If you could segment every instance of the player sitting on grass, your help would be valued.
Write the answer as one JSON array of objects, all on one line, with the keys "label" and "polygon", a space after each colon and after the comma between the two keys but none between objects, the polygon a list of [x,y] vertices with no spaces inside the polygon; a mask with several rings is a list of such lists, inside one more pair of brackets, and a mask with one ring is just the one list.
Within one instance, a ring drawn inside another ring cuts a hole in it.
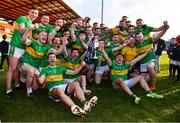
[{"label": "player sitting on grass", "polygon": [[[67,105],[71,108],[71,112],[75,115],[82,116],[85,114],[86,114],[91,111],[92,107],[94,107],[98,100],[96,96],[92,97],[89,101],[86,101],[84,94],[79,84],[79,82],[69,83],[71,84],[66,84],[65,85],[63,76],[64,74],[73,75],[77,74],[85,65],[85,62],[81,62],[81,64],[78,68],[74,70],[70,70],[62,66],[56,66],[56,55],[52,53],[48,55],[48,61],[50,65],[47,67],[43,68],[39,77],[38,78],[40,84],[43,84],[45,81],[50,94],[58,96],[61,100],[61,101]],[[71,100],[70,95],[76,95],[76,97],[80,100],[83,105],[83,109],[78,106]]]},{"label": "player sitting on grass", "polygon": [[138,76],[130,79],[128,79],[128,69],[138,61],[145,57],[148,54],[146,53],[145,53],[140,56],[139,56],[130,62],[128,63],[124,63],[123,60],[123,56],[119,54],[117,56],[116,54],[115,60],[113,63],[107,55],[103,48],[100,48],[103,50],[101,50],[104,57],[107,61],[111,69],[111,73],[112,85],[114,89],[121,89],[125,91],[126,93],[132,97],[135,104],[139,104],[139,103],[141,99],[134,94],[133,93],[130,89],[132,87],[138,83],[139,82],[142,88],[147,92],[146,97],[154,98],[156,99],[160,99],[164,97],[162,96],[152,92],[149,88],[145,80],[142,76]]},{"label": "player sitting on grass", "polygon": [[[71,54],[65,58],[65,62],[64,64],[67,69],[69,69],[73,70],[79,67],[81,63],[81,58],[79,57],[79,53],[78,49],[72,49],[71,52]],[[85,95],[89,95],[91,94],[91,90],[87,90],[86,87],[86,76],[84,75],[82,75],[78,73],[79,74],[73,75],[65,75],[65,83],[72,83],[76,81],[77,83],[77,81],[80,82],[81,87]]]}]

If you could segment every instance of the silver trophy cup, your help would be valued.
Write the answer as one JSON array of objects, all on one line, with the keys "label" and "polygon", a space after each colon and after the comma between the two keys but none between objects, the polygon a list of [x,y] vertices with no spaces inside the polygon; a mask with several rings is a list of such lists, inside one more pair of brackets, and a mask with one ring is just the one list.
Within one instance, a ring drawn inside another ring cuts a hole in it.
[{"label": "silver trophy cup", "polygon": [[98,59],[97,55],[97,51],[99,47],[99,41],[95,40],[94,43],[94,48],[93,46],[94,50],[94,55],[93,59]]}]

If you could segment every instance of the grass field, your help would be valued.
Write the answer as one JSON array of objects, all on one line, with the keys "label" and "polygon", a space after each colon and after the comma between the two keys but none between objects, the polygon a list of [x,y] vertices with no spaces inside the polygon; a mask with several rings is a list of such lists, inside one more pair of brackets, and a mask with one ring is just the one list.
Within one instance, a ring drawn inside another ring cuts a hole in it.
[{"label": "grass field", "polygon": [[[157,93],[164,95],[164,100],[156,100],[145,97],[146,92],[141,89],[139,85],[136,86],[132,89],[135,94],[141,97],[141,103],[138,105],[133,104],[131,98],[123,92],[119,92],[112,89],[110,81],[103,81],[103,83],[99,85],[95,85],[90,82],[88,89],[92,89],[92,94],[86,98],[89,99],[94,95],[97,95],[99,99],[97,106],[89,114],[82,118],[72,115],[69,108],[60,102],[57,103],[50,100],[47,95],[48,95],[47,90],[40,90],[34,93],[38,96],[38,100],[30,100],[25,97],[25,90],[14,90],[16,96],[16,100],[10,100],[6,99],[5,95],[5,75],[7,71],[0,72],[0,120],[3,122],[20,122],[18,121],[25,122],[46,122],[44,121],[53,122],[111,122],[146,122],[180,122],[180,82],[171,81],[168,77],[168,59],[166,55],[161,56],[161,71],[158,75],[157,88],[158,88]],[[73,100],[79,104],[78,100],[74,99]]]}]

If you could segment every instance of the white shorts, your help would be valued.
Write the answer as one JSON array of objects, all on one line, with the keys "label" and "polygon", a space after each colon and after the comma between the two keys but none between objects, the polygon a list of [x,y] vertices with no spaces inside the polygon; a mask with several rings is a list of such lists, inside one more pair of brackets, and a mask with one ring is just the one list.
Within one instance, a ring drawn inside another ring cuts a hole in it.
[{"label": "white shorts", "polygon": [[157,67],[156,63],[153,61],[151,61],[149,62],[144,64],[140,64],[140,72],[145,73],[149,72],[148,71],[148,65],[152,63],[153,62],[155,63],[155,67]]},{"label": "white shorts", "polygon": [[50,92],[54,89],[56,89],[54,88],[61,89],[64,93],[66,89],[68,84],[61,84],[63,85],[58,85],[51,88],[50,91]]},{"label": "white shorts", "polygon": [[[125,80],[124,83],[130,88],[134,86],[136,84],[133,82],[133,78],[131,79]],[[120,85],[119,87],[116,83],[113,87],[115,90],[121,90],[120,87]]]},{"label": "white shorts", "polygon": [[25,52],[25,50],[24,49],[20,49],[20,48],[9,45],[8,54],[10,56],[11,56],[15,57],[19,59]]},{"label": "white shorts", "polygon": [[26,71],[28,67],[29,68],[33,69],[34,73],[39,72],[38,68],[32,66],[28,64],[25,63],[20,66],[21,68],[20,69],[22,74],[26,74],[24,75],[28,74],[28,71]]},{"label": "white shorts", "polygon": [[64,79],[65,83],[71,83],[76,82],[74,81],[78,78],[70,79],[65,79],[67,78]]},{"label": "white shorts", "polygon": [[144,73],[148,71],[148,63],[146,64],[140,64],[140,72],[143,72]]},{"label": "white shorts", "polygon": [[20,66],[21,68],[21,72],[25,71],[24,70],[24,68],[29,67],[35,70],[39,71],[39,69],[33,66],[26,63],[24,63]]},{"label": "white shorts", "polygon": [[102,75],[106,72],[110,70],[110,69],[108,65],[103,66],[99,67],[99,70],[96,70],[95,74],[96,73]]}]

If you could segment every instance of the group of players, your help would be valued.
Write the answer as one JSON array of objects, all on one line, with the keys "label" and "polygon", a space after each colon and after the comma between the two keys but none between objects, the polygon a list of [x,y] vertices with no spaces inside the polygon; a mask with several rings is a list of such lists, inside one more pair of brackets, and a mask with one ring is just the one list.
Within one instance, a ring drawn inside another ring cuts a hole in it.
[{"label": "group of players", "polygon": [[[102,24],[99,27],[98,23],[94,23],[92,28],[90,24],[90,18],[81,19],[81,18],[76,19],[72,25],[67,25],[65,21],[60,18],[57,18],[54,25],[49,25],[49,16],[44,14],[41,18],[40,23],[32,23],[38,16],[39,11],[35,8],[31,8],[27,16],[19,16],[16,21],[13,35],[10,42],[9,53],[9,66],[6,78],[6,94],[7,98],[15,98],[12,89],[13,79],[15,82],[15,87],[17,88],[21,86],[20,77],[24,77],[27,91],[26,94],[27,98],[35,98],[33,91],[38,89],[47,87],[49,93],[49,97],[56,101],[62,100],[61,101],[71,108],[72,113],[79,116],[83,116],[89,112],[96,105],[98,100],[97,96],[93,96],[89,101],[86,100],[85,95],[91,95],[91,90],[86,90],[87,82],[95,82],[95,84],[100,84],[104,78],[109,77],[111,78],[113,88],[119,90],[124,90],[131,98],[132,96],[134,104],[139,104],[141,98],[137,96],[129,89],[139,82],[141,86],[147,93],[146,96],[151,98],[160,99],[164,97],[153,92],[156,88],[156,71],[157,61],[152,46],[152,44],[162,37],[169,28],[168,22],[166,20],[161,27],[157,28],[150,27],[144,24],[142,19],[138,19],[136,22],[137,26],[136,27],[132,25],[127,16],[123,16],[119,23],[119,25],[110,29]],[[82,104],[82,108],[74,103],[70,97],[70,96],[74,96],[78,98]],[[150,32],[157,32],[156,36],[150,38]]]}]

